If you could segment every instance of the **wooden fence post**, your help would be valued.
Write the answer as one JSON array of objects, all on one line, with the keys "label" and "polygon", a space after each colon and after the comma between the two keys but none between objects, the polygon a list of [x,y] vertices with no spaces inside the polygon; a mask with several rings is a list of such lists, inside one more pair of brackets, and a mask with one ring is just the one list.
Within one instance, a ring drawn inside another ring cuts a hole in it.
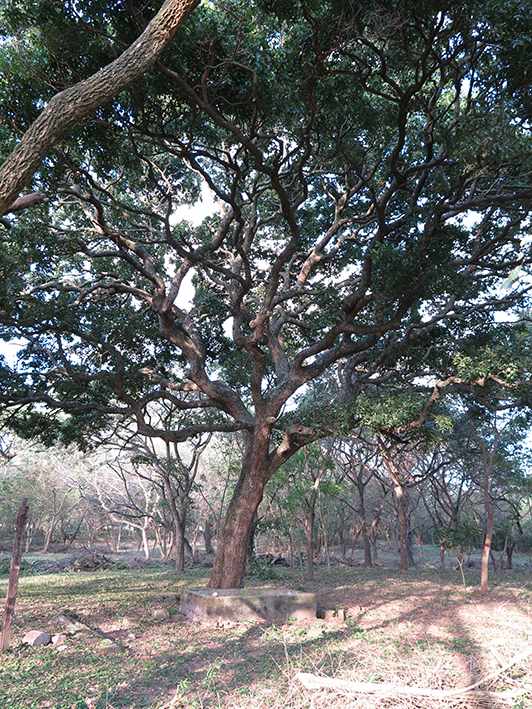
[{"label": "wooden fence post", "polygon": [[27,498],[23,498],[18,511],[16,521],[15,536],[11,561],[6,599],[2,632],[0,638],[0,652],[7,650],[9,646],[11,637],[11,628],[14,616],[18,585],[18,581],[23,548],[22,539],[28,516],[28,502]]}]

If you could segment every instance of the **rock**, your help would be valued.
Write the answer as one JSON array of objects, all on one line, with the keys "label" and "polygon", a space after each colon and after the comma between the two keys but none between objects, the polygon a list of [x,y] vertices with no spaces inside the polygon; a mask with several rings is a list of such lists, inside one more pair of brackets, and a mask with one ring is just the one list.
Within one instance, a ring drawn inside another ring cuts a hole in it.
[{"label": "rock", "polygon": [[33,647],[42,646],[48,645],[51,641],[50,635],[44,631],[34,630],[26,633],[23,638],[23,643],[29,645]]},{"label": "rock", "polygon": [[153,619],[160,620],[169,620],[171,616],[169,610],[166,608],[156,608],[154,609],[153,609],[151,614]]},{"label": "rock", "polygon": [[62,634],[56,634],[52,636],[52,644],[60,646],[65,644],[67,641],[67,637],[66,635],[61,633]]},{"label": "rock", "polygon": [[65,629],[66,632],[73,634],[82,631],[87,629],[83,624],[78,622],[73,618],[65,614],[61,614],[57,616],[56,622]]}]

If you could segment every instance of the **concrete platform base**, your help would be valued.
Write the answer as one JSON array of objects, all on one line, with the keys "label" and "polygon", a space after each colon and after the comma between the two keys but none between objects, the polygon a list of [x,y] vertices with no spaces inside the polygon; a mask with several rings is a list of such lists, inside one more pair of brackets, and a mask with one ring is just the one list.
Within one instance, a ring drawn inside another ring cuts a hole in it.
[{"label": "concrete platform base", "polygon": [[317,611],[317,601],[315,593],[293,591],[284,589],[261,588],[229,589],[218,590],[201,588],[187,590],[182,597],[181,606],[181,612],[188,618],[197,622],[206,622],[211,623],[248,621],[272,623],[282,623],[292,619],[315,619]]}]

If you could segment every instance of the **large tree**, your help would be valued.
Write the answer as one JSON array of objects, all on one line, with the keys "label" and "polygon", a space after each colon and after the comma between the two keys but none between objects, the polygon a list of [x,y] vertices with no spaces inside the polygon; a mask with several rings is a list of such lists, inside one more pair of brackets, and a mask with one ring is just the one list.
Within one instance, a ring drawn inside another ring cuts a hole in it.
[{"label": "large tree", "polygon": [[[525,132],[526,94],[516,83],[526,52],[512,40],[527,19],[517,2],[492,3],[388,2],[230,2],[202,5],[155,68],[96,116],[62,151],[56,151],[39,176],[51,199],[28,214],[11,219],[1,244],[3,337],[25,340],[18,368],[3,367],[1,398],[7,406],[34,406],[17,421],[25,429],[36,423],[74,435],[84,427],[97,428],[108,415],[132,416],[140,434],[175,442],[206,431],[242,431],[244,447],[240,477],[221,532],[210,586],[230,587],[242,584],[248,536],[265,486],[276,470],[304,445],[331,432],[342,402],[319,400],[317,409],[295,395],[333,371],[351,398],[401,371],[403,378],[435,372],[452,377],[455,355],[466,343],[488,338],[495,313],[522,304],[527,289],[520,275],[529,264],[522,240],[531,195],[530,154]],[[81,2],[93,32],[80,32],[78,17],[69,18],[82,44],[65,48],[65,63],[101,50],[104,20],[123,30],[123,7],[91,16],[89,4]],[[164,398],[190,415],[190,424],[176,432],[154,428],[146,414],[151,401]],[[215,195],[217,210],[196,226],[179,219],[181,205],[201,204],[199,186]],[[68,413],[47,419],[44,408]],[[17,97],[12,86],[4,91],[8,103]],[[49,72],[56,77],[61,68],[50,62]]]}]

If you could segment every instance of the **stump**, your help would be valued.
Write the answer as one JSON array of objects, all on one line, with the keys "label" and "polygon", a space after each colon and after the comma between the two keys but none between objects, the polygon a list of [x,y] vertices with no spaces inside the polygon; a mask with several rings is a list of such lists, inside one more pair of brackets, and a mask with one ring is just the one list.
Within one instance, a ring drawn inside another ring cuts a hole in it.
[{"label": "stump", "polygon": [[299,620],[316,618],[317,606],[316,594],[312,593],[280,589],[249,588],[243,589],[223,589],[219,590],[202,588],[189,590],[184,593],[181,604],[181,612],[189,619],[198,622],[216,623],[246,621],[273,623],[283,623],[291,619]]}]

